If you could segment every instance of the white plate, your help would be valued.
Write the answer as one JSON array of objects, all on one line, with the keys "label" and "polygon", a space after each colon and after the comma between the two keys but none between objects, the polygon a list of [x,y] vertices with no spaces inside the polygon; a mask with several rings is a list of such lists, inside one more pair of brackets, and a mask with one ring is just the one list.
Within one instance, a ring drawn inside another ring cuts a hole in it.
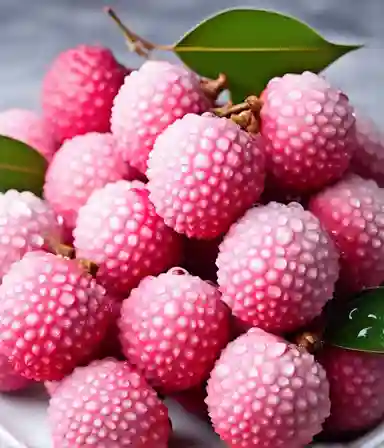
[{"label": "white plate", "polygon": [[[36,387],[22,394],[0,395],[0,448],[52,448],[49,430],[46,420],[46,412],[48,401],[47,395],[41,387]],[[170,448],[225,448],[225,446],[212,431],[208,424],[197,417],[187,413],[181,406],[172,401],[167,401],[174,430],[173,440],[170,444]],[[339,448],[343,447],[356,448],[384,448],[384,425],[367,436],[349,445],[317,445],[313,448]]]}]

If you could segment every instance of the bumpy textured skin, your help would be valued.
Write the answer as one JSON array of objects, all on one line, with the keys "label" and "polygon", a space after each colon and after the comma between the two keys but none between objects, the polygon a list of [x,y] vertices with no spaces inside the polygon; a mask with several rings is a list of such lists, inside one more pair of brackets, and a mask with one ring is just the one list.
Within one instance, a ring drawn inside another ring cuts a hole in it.
[{"label": "bumpy textured skin", "polygon": [[187,236],[202,239],[213,239],[226,232],[231,224],[245,212],[260,196],[264,188],[265,168],[264,152],[260,149],[258,142],[231,120],[212,116],[206,113],[202,116],[188,114],[170,126],[159,136],[149,157],[147,174],[150,197],[158,213],[170,227]]},{"label": "bumpy textured skin", "polygon": [[126,363],[109,358],[102,361],[96,361],[86,367],[77,368],[51,398],[48,412],[52,433],[54,448],[82,448],[86,447],[111,448],[167,448],[171,430],[168,418],[167,408],[157,396],[156,393],[136,371]]},{"label": "bumpy textured skin", "polygon": [[93,192],[85,206],[80,209],[78,216],[77,225],[74,231],[74,245],[79,257],[92,260],[99,265],[98,280],[111,294],[121,297],[126,297],[130,290],[138,285],[141,279],[148,275],[156,275],[169,268],[178,264],[181,257],[181,244],[180,237],[164,224],[163,220],[156,214],[153,204],[149,201],[147,187],[141,182],[118,181]]},{"label": "bumpy textured skin", "polygon": [[30,192],[19,192],[15,190],[9,190],[5,193],[0,193],[0,280],[7,272],[12,263],[21,259],[24,254],[29,251],[41,249],[48,250],[50,241],[52,240],[59,241],[62,234],[62,229],[52,209],[47,203]]},{"label": "bumpy textured skin", "polygon": [[44,188],[44,196],[58,214],[62,216],[67,227],[74,228],[76,223],[77,213],[80,207],[84,205],[93,191],[104,186],[108,183],[123,179],[132,180],[136,178],[137,171],[124,162],[117,142],[111,133],[100,134],[91,132],[66,141],[56,154],[51,163],[47,172]]},{"label": "bumpy textured skin", "polygon": [[244,326],[257,326],[271,332],[278,333],[295,330],[309,322],[319,314],[326,303],[332,296],[339,271],[337,251],[332,241],[320,224],[317,218],[297,203],[287,205],[271,202],[270,204],[251,209],[236,223],[232,226],[221,245],[217,261],[218,269],[218,281],[224,300]]},{"label": "bumpy textured skin", "polygon": [[58,148],[53,132],[45,121],[33,111],[13,108],[0,113],[0,135],[7,136],[22,141],[35,149],[49,161]]},{"label": "bumpy textured skin", "polygon": [[322,224],[336,244],[340,253],[340,287],[344,290],[352,292],[361,290],[365,287],[379,286],[384,280],[384,189],[379,188],[375,182],[370,180],[365,180],[355,175],[351,175],[313,197],[310,203],[310,210],[318,217]]},{"label": "bumpy textured skin", "polygon": [[72,137],[90,132],[108,132],[110,128],[110,119],[113,100],[129,71],[118,63],[109,49],[99,46],[80,45],[63,52],[54,60],[43,80],[42,102],[44,117],[53,129],[56,138],[60,143]]},{"label": "bumpy textured skin", "polygon": [[188,389],[201,383],[209,374],[220,352],[229,340],[229,310],[220,300],[220,294],[216,287],[178,268],[173,268],[168,272],[155,277],[146,277],[123,303],[121,317],[119,322],[121,342],[124,354],[131,363],[139,368],[151,384],[165,393]]},{"label": "bumpy textured skin", "polygon": [[15,371],[27,378],[39,381],[52,380],[60,380],[91,354],[104,335],[110,320],[110,301],[105,292],[76,260],[70,260],[42,251],[28,252],[21,260],[13,264],[4,278],[0,288],[0,351],[7,355]]},{"label": "bumpy textured skin", "polygon": [[334,347],[327,347],[318,357],[319,361],[325,368],[330,385],[331,413],[325,424],[325,428],[328,432],[337,433],[368,429],[383,419],[384,415],[384,359],[382,355],[352,351]]},{"label": "bumpy textured skin", "polygon": [[[212,105],[201,88],[198,76],[182,66],[172,64],[165,61],[147,61],[138,70],[133,72],[128,76],[115,99],[111,119],[111,128],[113,133],[118,139],[121,144],[127,161],[142,172],[146,173],[148,156],[152,149],[156,139],[171,123],[189,113],[199,114],[208,110]],[[166,155],[170,152],[167,147]]]},{"label": "bumpy textured skin", "polygon": [[266,448],[301,448],[310,443],[315,435],[321,431],[324,420],[329,416],[330,410],[329,387],[324,369],[315,360],[311,354],[299,350],[296,346],[285,341],[258,328],[254,328],[232,342],[225,348],[215,366],[208,381],[206,401],[214,429],[230,447],[243,448],[261,447]]},{"label": "bumpy textured skin", "polygon": [[356,173],[365,178],[375,180],[381,188],[384,186],[384,133],[376,127],[375,123],[371,119],[360,114],[356,114],[356,148],[353,156],[351,169]]},{"label": "bumpy textured skin", "polygon": [[15,372],[12,366],[5,355],[0,354],[0,392],[8,392],[17,391],[25,388],[31,384],[30,380],[23,377],[19,374]]},{"label": "bumpy textured skin", "polygon": [[268,84],[262,96],[264,103],[261,112],[261,133],[265,141],[266,146],[268,167],[274,178],[274,182],[282,188],[298,191],[316,190],[341,177],[348,167],[353,153],[355,139],[353,110],[346,95],[330,86],[326,80],[319,76],[309,72],[301,74],[287,74],[282,77],[273,78]]}]

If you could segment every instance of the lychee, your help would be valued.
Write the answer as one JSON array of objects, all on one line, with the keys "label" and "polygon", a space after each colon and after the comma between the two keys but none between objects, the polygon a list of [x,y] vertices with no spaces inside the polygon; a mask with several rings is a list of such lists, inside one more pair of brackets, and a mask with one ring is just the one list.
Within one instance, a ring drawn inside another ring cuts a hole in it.
[{"label": "lychee", "polygon": [[327,347],[317,358],[325,369],[330,386],[331,408],[331,414],[325,424],[326,431],[330,433],[341,433],[368,429],[382,420],[384,416],[384,355],[360,352],[334,347]]},{"label": "lychee", "polygon": [[312,355],[276,336],[269,334],[258,328],[253,328],[232,342],[225,348],[215,366],[208,381],[206,402],[214,429],[228,446],[246,448],[260,447],[269,448],[294,448],[303,447],[310,443],[315,435],[321,431],[323,422],[330,414],[329,386],[324,369],[317,363]]},{"label": "lychee", "polygon": [[[208,110],[212,103],[205,93],[196,74],[184,67],[164,61],[145,61],[138,71],[134,71],[126,77],[124,83],[114,101],[111,119],[111,128],[113,133],[118,139],[125,151],[126,160],[143,173],[146,173],[148,156],[152,149],[157,137],[171,124],[178,119],[189,113],[199,114]],[[169,147],[164,156],[170,155]]]},{"label": "lychee", "polygon": [[40,381],[61,379],[92,353],[103,337],[110,320],[110,300],[105,294],[105,289],[98,285],[79,260],[72,260],[41,251],[28,252],[22,259],[12,265],[0,286],[0,349],[8,358],[15,371],[28,378]]},{"label": "lychee", "polygon": [[121,331],[120,336],[123,351],[128,360],[140,370],[151,384],[165,393],[187,389],[198,385],[207,377],[221,351],[229,340],[229,313],[227,307],[220,301],[220,294],[216,287],[194,276],[179,268],[174,268],[156,277],[146,277],[123,303],[119,326]]},{"label": "lychee", "polygon": [[181,240],[179,236],[164,224],[163,220],[156,214],[153,204],[149,200],[148,191],[145,185],[139,181],[129,182],[124,180],[108,184],[104,188],[94,191],[85,205],[79,211],[77,225],[74,231],[74,245],[79,257],[91,260],[98,264],[99,268],[97,276],[98,281],[112,294],[121,297],[126,297],[130,290],[138,285],[141,279],[148,275],[156,275],[169,268],[179,263],[181,256]]},{"label": "lychee", "polygon": [[62,230],[54,212],[47,203],[30,192],[19,192],[15,190],[9,190],[5,193],[0,193],[0,283],[2,278],[7,272],[12,263],[21,259],[24,254],[29,251],[41,249],[48,250],[50,240],[60,240],[62,232]]},{"label": "lychee", "polygon": [[376,125],[373,120],[360,114],[356,114],[356,146],[352,160],[352,164],[351,167],[352,171],[365,178],[375,180],[380,187],[384,187],[384,134]]},{"label": "lychee", "polygon": [[233,314],[245,327],[256,326],[274,333],[293,331],[301,327],[320,314],[324,306],[332,297],[339,270],[338,263],[339,256],[331,239],[321,226],[319,220],[297,203],[286,205],[272,202],[267,205],[252,208],[236,223],[232,226],[221,245],[217,260],[218,272],[218,282],[223,295],[223,299],[231,309]]},{"label": "lychee", "polygon": [[200,116],[192,114],[188,114],[168,127],[158,138],[149,157],[147,174],[150,197],[155,206],[157,212],[172,229],[187,236],[202,239],[214,239],[227,231],[230,225],[244,213],[260,196],[263,190],[265,173],[264,154],[253,137],[242,129],[230,119],[207,115]]},{"label": "lychee", "polygon": [[339,179],[348,168],[355,145],[355,135],[353,110],[346,95],[333,87],[322,77],[310,72],[305,72],[301,74],[287,74],[282,77],[276,77],[270,80],[262,96],[263,104],[261,111],[261,133],[265,142],[267,157],[267,165],[273,177],[274,182],[281,188],[299,192],[319,189],[333,181]]},{"label": "lychee", "polygon": [[0,112],[0,134],[23,142],[35,149],[49,161],[58,148],[57,142],[55,140],[53,132],[45,121],[35,112],[28,110],[15,108]]},{"label": "lychee", "polygon": [[80,45],[63,52],[55,59],[44,77],[42,95],[43,110],[45,119],[53,129],[56,138],[60,144],[67,139],[90,132],[98,132],[102,133],[110,131],[110,119],[113,100],[129,71],[119,64],[109,49],[99,46]]},{"label": "lychee", "polygon": [[25,388],[31,384],[31,381],[23,377],[19,374],[15,372],[9,361],[7,356],[0,354],[0,392],[8,392],[17,391]]},{"label": "lychee", "polygon": [[48,412],[53,438],[53,448],[61,448],[105,447],[112,448],[128,447],[135,448],[167,448],[171,430],[166,407],[142,377],[126,363],[117,361],[110,358],[102,361],[96,361],[85,367],[77,368],[74,372],[57,390],[51,399]]},{"label": "lychee", "polygon": [[340,289],[350,292],[358,291],[366,287],[379,286],[384,280],[384,189],[379,188],[373,180],[365,180],[356,175],[350,175],[343,180],[315,195],[310,201],[310,209],[319,219],[322,225],[326,229],[338,248],[341,256],[340,261]]},{"label": "lychee", "polygon": [[80,207],[84,205],[93,191],[104,186],[108,183],[123,179],[132,180],[136,177],[137,171],[124,162],[116,140],[110,133],[101,134],[92,132],[66,141],[55,155],[47,171],[44,189],[44,196],[54,209],[56,213],[62,216],[67,227],[73,229],[76,223],[77,213]]}]

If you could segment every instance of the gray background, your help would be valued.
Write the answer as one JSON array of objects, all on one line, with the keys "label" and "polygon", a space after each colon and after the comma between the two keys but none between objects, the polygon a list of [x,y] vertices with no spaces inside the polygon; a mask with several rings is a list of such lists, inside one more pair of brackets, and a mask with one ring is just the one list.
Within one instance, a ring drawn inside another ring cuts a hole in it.
[{"label": "gray background", "polygon": [[173,0],[117,0],[113,1],[93,0],[0,0],[0,39],[1,59],[0,82],[0,109],[15,107],[39,108],[40,87],[42,77],[51,60],[63,49],[81,43],[101,43],[111,47],[123,63],[136,66],[140,60],[127,52],[119,32],[102,12],[102,7],[108,4],[113,6],[136,32],[158,43],[170,44],[204,17],[220,9],[232,6],[249,6],[276,10],[289,13],[300,18],[316,28],[328,39],[344,43],[366,43],[364,49],[344,57],[327,70],[330,80],[347,92],[356,107],[371,116],[384,127],[384,115],[382,111],[384,96],[384,25],[384,0]]}]

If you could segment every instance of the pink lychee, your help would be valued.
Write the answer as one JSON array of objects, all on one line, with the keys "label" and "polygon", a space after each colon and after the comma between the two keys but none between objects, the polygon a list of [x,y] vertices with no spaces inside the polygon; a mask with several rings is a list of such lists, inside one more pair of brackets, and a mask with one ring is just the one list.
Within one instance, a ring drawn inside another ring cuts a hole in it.
[{"label": "pink lychee", "polygon": [[245,327],[256,326],[274,333],[281,333],[298,329],[320,314],[324,306],[332,297],[339,270],[338,263],[339,256],[331,239],[321,226],[319,220],[297,203],[286,205],[273,202],[251,209],[236,223],[232,226],[221,245],[217,260],[218,272],[218,282],[223,295],[223,299],[231,309],[233,314]]},{"label": "pink lychee", "polygon": [[99,268],[97,276],[98,281],[107,288],[110,293],[119,297],[126,297],[130,290],[138,285],[141,279],[148,275],[156,275],[169,268],[179,263],[181,256],[181,240],[179,236],[164,224],[163,220],[156,214],[153,204],[149,200],[147,188],[143,183],[136,181],[132,182],[118,181],[93,192],[88,201],[79,211],[77,225],[74,231],[74,245],[79,257],[91,260],[98,264]]},{"label": "pink lychee", "polygon": [[140,370],[151,384],[165,393],[188,389],[201,383],[208,375],[221,351],[229,340],[229,311],[220,299],[220,294],[216,287],[194,276],[179,268],[174,268],[156,277],[146,277],[123,303],[121,317],[119,323],[122,348],[127,359]]},{"label": "pink lychee", "polygon": [[0,113],[0,134],[23,142],[35,149],[49,161],[58,148],[57,142],[55,140],[53,132],[45,121],[36,113],[32,111],[23,109],[17,109],[15,108],[4,111]]},{"label": "pink lychee", "polygon": [[[211,101],[207,98],[196,74],[184,67],[164,61],[145,61],[138,71],[134,71],[126,77],[124,83],[114,101],[111,119],[111,128],[113,133],[118,139],[125,151],[127,161],[142,172],[146,173],[148,156],[152,149],[157,137],[171,124],[188,113],[198,114],[207,111],[211,105]],[[164,156],[170,155],[169,147]]]},{"label": "pink lychee", "polygon": [[323,422],[330,414],[329,386],[324,369],[317,363],[312,355],[276,336],[269,334],[258,328],[253,328],[232,342],[225,348],[215,366],[208,381],[206,402],[214,429],[228,446],[246,448],[260,447],[269,448],[294,448],[303,447],[310,443],[315,435],[321,431]]},{"label": "pink lychee", "polygon": [[0,353],[0,392],[11,392],[20,390],[25,388],[31,384],[31,381],[23,377],[18,373],[15,372],[12,366],[9,362],[8,357]]},{"label": "pink lychee", "polygon": [[333,87],[323,78],[311,72],[305,72],[301,74],[287,74],[282,77],[274,77],[268,84],[262,96],[263,104],[261,111],[261,133],[265,142],[268,168],[279,188],[299,192],[319,189],[335,180],[339,179],[348,168],[355,145],[354,119],[353,110],[346,95]]},{"label": "pink lychee", "polygon": [[71,260],[41,251],[28,252],[22,259],[12,265],[0,286],[0,349],[8,358],[15,371],[23,376],[37,381],[60,380],[91,354],[103,337],[110,320],[110,300],[105,294],[105,289],[98,285],[79,260]]},{"label": "pink lychee", "polygon": [[188,114],[168,127],[158,138],[149,157],[147,174],[150,197],[158,213],[170,227],[190,238],[213,239],[226,232],[231,224],[243,214],[260,196],[264,187],[265,168],[264,163],[264,153],[254,138],[229,119],[206,115],[201,116]]},{"label": "pink lychee", "polygon": [[57,390],[51,399],[48,412],[52,435],[54,448],[65,448],[102,447],[115,448],[119,447],[144,448],[167,448],[171,430],[166,407],[142,377],[126,363],[117,361],[110,358],[102,361],[96,361],[85,367],[77,368],[74,372]]},{"label": "pink lychee", "polygon": [[110,119],[113,100],[129,71],[119,64],[109,49],[99,46],[80,45],[63,52],[54,60],[44,78],[42,93],[42,105],[45,119],[53,129],[56,139],[61,143],[67,139],[90,132],[108,132],[110,128]]}]

